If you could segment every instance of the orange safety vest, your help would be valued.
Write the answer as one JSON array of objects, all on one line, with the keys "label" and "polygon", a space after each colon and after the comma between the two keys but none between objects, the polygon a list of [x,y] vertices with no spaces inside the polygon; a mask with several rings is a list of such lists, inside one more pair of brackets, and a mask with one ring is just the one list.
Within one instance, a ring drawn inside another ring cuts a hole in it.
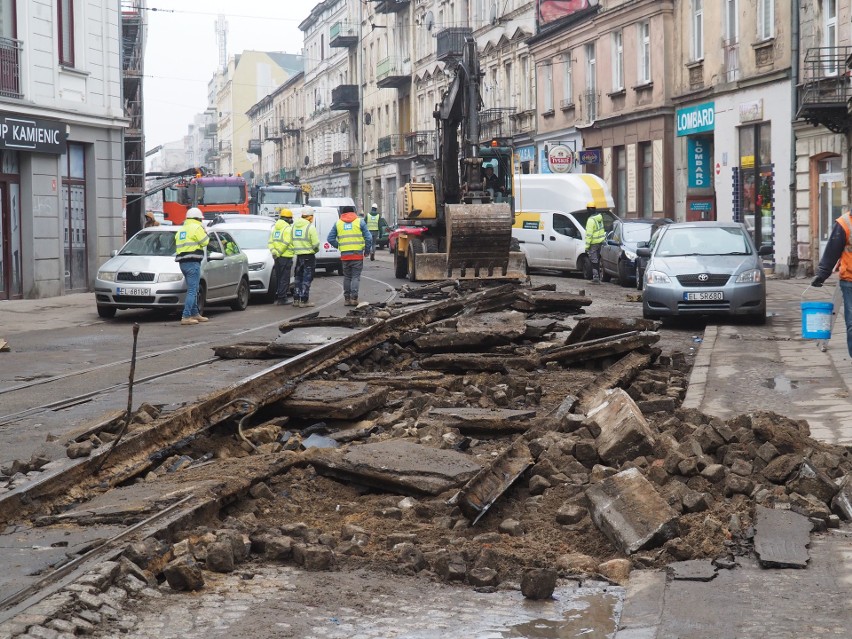
[{"label": "orange safety vest", "polygon": [[847,213],[837,218],[837,222],[843,227],[846,234],[846,244],[840,259],[840,269],[839,276],[841,280],[852,281],[852,214]]}]

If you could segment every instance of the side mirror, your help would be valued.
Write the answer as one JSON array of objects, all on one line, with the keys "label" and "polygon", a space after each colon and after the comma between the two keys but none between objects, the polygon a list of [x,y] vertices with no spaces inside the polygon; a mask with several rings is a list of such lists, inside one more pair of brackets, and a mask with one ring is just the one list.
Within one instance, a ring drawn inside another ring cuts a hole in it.
[{"label": "side mirror", "polygon": [[210,252],[207,257],[208,261],[220,261],[225,259],[225,255],[223,253],[217,252]]},{"label": "side mirror", "polygon": [[118,255],[118,250],[112,250],[110,254],[111,257],[114,257]]},{"label": "side mirror", "polygon": [[646,241],[642,242],[637,243],[637,248],[647,248],[650,246],[650,242]]},{"label": "side mirror", "polygon": [[766,245],[761,245],[758,250],[758,256],[766,256],[774,254],[774,250],[772,246]]},{"label": "side mirror", "polygon": [[637,256],[640,257],[648,258],[651,256],[651,252],[650,248],[646,247],[638,247],[636,251]]}]

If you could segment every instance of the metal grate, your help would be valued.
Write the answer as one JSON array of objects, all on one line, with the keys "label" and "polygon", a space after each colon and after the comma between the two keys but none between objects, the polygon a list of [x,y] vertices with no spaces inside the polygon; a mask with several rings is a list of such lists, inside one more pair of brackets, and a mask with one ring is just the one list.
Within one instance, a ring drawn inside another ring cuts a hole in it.
[{"label": "metal grate", "polygon": [[137,272],[118,272],[116,276],[117,281],[149,282],[153,282],[155,279],[155,273]]},{"label": "metal grate", "polygon": [[21,98],[20,85],[21,67],[20,69],[21,41],[4,37],[0,37],[0,96],[15,98]]},{"label": "metal grate", "polygon": [[155,296],[133,296],[115,295],[114,298],[115,303],[138,304],[153,304],[155,300]]},{"label": "metal grate", "polygon": [[[727,283],[731,276],[728,274],[691,274],[677,276],[678,281],[682,286],[703,287],[718,287],[723,286]],[[706,280],[699,279],[707,276]]]}]

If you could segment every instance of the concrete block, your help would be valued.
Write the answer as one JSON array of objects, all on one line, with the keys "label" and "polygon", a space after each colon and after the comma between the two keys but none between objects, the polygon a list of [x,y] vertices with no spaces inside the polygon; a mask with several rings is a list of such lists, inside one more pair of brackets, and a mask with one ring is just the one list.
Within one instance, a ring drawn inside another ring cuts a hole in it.
[{"label": "concrete block", "polygon": [[787,486],[788,492],[796,492],[803,495],[812,495],[824,502],[829,503],[837,493],[839,488],[831,479],[827,474],[817,468],[809,460],[804,460],[796,472],[788,479]]},{"label": "concrete block", "polygon": [[642,455],[653,454],[656,441],[653,432],[635,402],[619,387],[607,393],[606,400],[589,412],[588,418],[596,423],[601,430],[596,442],[598,455],[609,465],[618,465]]},{"label": "concrete block", "polygon": [[852,474],[847,474],[841,481],[839,485],[839,490],[832,500],[831,505],[833,510],[848,521],[852,521]]}]

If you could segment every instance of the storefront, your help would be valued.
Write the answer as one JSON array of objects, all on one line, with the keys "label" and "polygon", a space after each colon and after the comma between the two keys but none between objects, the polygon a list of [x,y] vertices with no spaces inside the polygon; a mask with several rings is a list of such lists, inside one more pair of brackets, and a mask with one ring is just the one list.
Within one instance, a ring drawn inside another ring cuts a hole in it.
[{"label": "storefront", "polygon": [[713,157],[715,118],[715,102],[707,102],[697,105],[684,107],[676,110],[676,131],[681,153],[685,153],[686,189],[685,206],[683,210],[683,218],[688,221],[713,220],[717,219],[714,179]]},{"label": "storefront", "polygon": [[553,147],[562,148],[570,150],[573,161],[565,172],[578,173],[583,171],[579,161],[579,154],[583,149],[583,140],[581,135],[573,126],[571,129],[551,132],[544,136],[539,136],[536,140],[535,152],[536,160],[536,172],[544,174],[553,173],[549,159]]}]

